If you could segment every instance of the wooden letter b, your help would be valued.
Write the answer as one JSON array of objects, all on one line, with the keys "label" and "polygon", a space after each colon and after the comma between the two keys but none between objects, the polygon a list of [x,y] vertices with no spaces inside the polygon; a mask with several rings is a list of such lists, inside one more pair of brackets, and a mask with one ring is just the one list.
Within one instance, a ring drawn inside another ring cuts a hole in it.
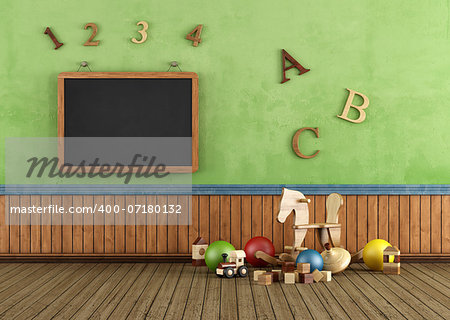
[{"label": "wooden letter b", "polygon": [[[349,95],[343,110],[342,114],[337,116],[338,117],[345,120],[355,123],[360,123],[364,121],[366,117],[366,114],[364,110],[368,107],[369,103],[369,99],[363,94],[357,92],[353,90],[347,88],[348,92],[349,90]],[[348,118],[348,113],[351,107],[356,108],[359,112],[359,118],[355,120],[353,119]],[[363,103],[361,106],[357,106],[352,104],[355,94],[359,95],[363,99]]]}]

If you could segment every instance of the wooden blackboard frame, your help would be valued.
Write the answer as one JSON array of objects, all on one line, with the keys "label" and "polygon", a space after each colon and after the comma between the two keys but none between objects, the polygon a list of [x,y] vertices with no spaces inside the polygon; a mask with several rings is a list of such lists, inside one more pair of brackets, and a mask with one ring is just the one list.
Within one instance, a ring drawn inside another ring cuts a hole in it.
[{"label": "wooden blackboard frame", "polygon": [[[192,166],[167,166],[165,171],[173,173],[179,173],[196,172],[198,169],[198,147],[199,143],[198,139],[198,129],[199,125],[198,120],[198,102],[199,98],[198,91],[198,74],[191,72],[63,72],[58,75],[58,138],[64,138],[64,113],[65,109],[64,96],[65,89],[64,87],[65,79],[153,79],[192,79]],[[64,147],[63,143],[64,139],[59,139],[58,150],[58,155],[60,167],[64,168]],[[122,172],[130,171],[135,172],[140,168],[144,170],[147,168],[142,166],[130,167]],[[100,167],[95,167],[85,166],[85,171],[99,172]],[[113,166],[110,170],[116,170]]]}]

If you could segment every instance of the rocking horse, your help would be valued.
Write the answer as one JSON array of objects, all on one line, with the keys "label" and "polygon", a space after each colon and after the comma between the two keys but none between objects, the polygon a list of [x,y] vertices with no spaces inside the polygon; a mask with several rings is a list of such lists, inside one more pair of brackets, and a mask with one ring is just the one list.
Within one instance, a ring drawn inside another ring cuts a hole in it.
[{"label": "rocking horse", "polygon": [[310,200],[306,198],[301,192],[283,188],[280,204],[280,208],[277,219],[279,223],[284,223],[289,215],[294,211],[294,223],[293,227],[294,237],[294,242],[292,247],[286,245],[285,249],[290,250],[290,257],[280,255],[281,260],[291,260],[295,259],[298,253],[306,248],[300,247],[309,229],[317,229],[320,243],[324,247],[326,243],[330,243],[334,247],[340,247],[341,226],[338,222],[338,215],[339,209],[343,203],[343,199],[341,195],[334,193],[330,194],[327,198],[326,203],[327,218],[325,223],[317,223],[309,224],[309,213],[308,204]]}]

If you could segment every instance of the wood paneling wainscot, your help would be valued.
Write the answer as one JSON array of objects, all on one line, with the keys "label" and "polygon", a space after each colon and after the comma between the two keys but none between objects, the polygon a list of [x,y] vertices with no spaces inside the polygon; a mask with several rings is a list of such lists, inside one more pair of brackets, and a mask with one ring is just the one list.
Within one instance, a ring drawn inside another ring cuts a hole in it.
[{"label": "wood paneling wainscot", "polygon": [[[67,206],[84,206],[96,204],[116,204],[122,207],[135,203],[160,204],[188,201],[186,197],[145,195],[12,195],[0,197],[0,254],[2,258],[39,256],[46,257],[90,257],[95,258],[121,256],[134,257],[146,257],[187,258],[191,252],[191,243],[200,235],[210,243],[217,240],[229,241],[237,248],[243,248],[251,237],[264,236],[272,240],[278,253],[283,247],[292,243],[291,216],[284,225],[276,221],[280,196],[274,195],[195,195],[190,198],[192,210],[192,224],[186,226],[186,221],[171,221],[174,225],[165,225],[165,221],[154,221],[155,217],[149,214],[137,217],[139,223],[135,225],[132,216],[100,215],[74,223],[79,217],[32,215],[19,216],[25,222],[32,221],[33,225],[8,225],[5,220],[5,207],[16,206],[63,204]],[[344,205],[340,208],[339,221],[342,225],[341,245],[353,253],[363,248],[367,241],[377,238],[382,238],[399,247],[401,254],[407,257],[446,259],[450,258],[450,195],[444,195],[400,195],[344,195]],[[326,217],[325,206],[326,195],[309,196],[310,222],[324,222]],[[322,251],[318,239],[312,231],[308,231],[303,246]],[[62,225],[44,225],[47,218],[62,221]],[[114,221],[115,225],[107,224],[103,225],[102,221],[109,222]],[[150,225],[143,225],[144,220]]]}]

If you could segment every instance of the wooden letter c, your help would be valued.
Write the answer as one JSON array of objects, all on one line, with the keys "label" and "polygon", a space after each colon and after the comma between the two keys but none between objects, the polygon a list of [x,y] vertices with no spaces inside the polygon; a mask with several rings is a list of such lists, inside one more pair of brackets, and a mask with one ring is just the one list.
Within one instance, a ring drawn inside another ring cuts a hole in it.
[{"label": "wooden letter c", "polygon": [[317,138],[319,138],[319,128],[317,128],[306,127],[298,130],[295,134],[292,141],[292,145],[295,152],[298,156],[305,159],[309,159],[315,157],[320,151],[321,150],[317,150],[314,154],[309,156],[305,155],[300,151],[299,146],[299,137],[302,132],[306,130],[310,130],[314,132]]}]

